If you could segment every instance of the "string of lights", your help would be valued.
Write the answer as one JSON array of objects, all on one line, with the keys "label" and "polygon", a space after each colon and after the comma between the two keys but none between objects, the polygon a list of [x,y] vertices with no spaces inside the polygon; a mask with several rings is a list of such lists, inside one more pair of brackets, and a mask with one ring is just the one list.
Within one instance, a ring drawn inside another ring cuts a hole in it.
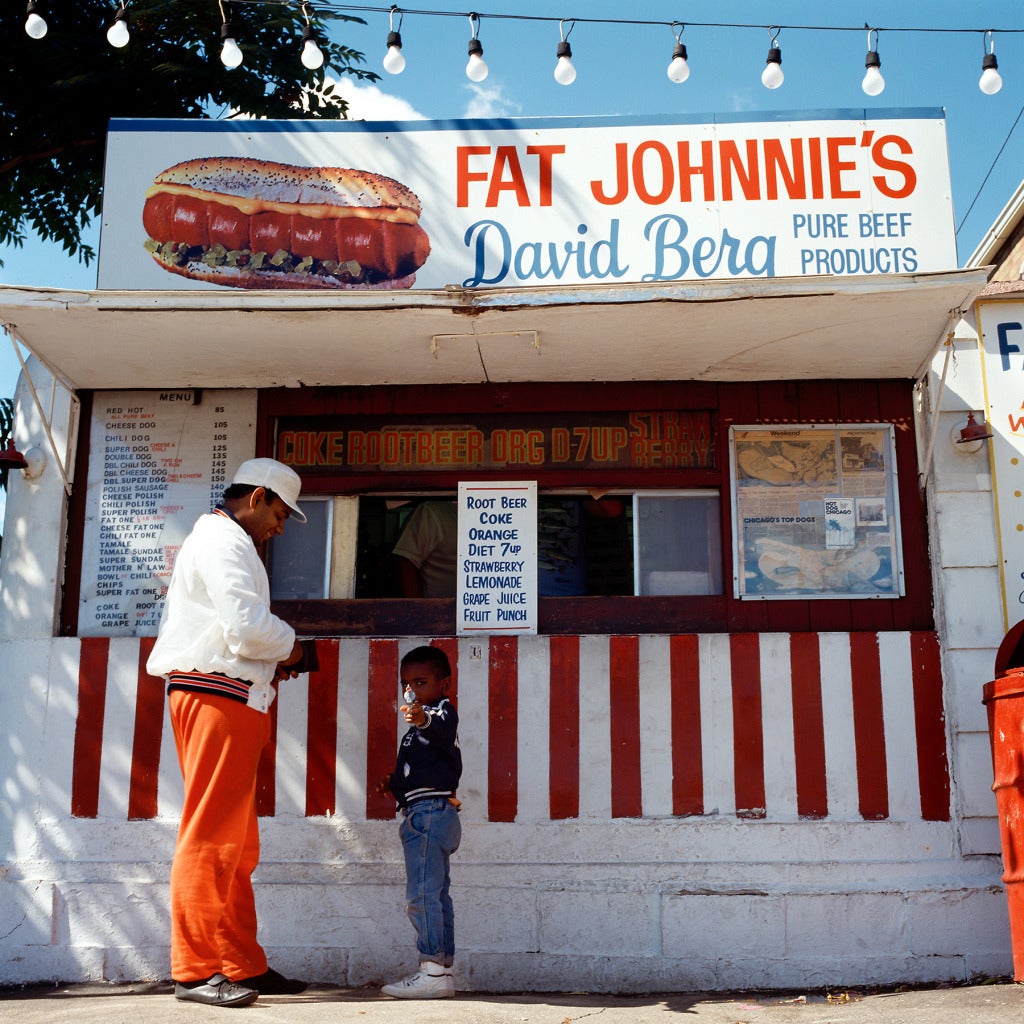
[{"label": "string of lights", "polygon": [[[767,29],[770,41],[761,81],[765,88],[776,90],[783,84],[782,51],[779,40],[783,31],[822,32],[867,32],[867,48],[862,89],[868,96],[877,96],[885,89],[879,45],[880,33],[948,33],[981,35],[983,51],[979,88],[987,95],[993,95],[1003,87],[995,51],[995,34],[1023,34],[1022,28],[930,28],[899,26],[799,25],[769,25],[734,22],[672,22],[630,18],[557,17],[511,13],[479,13],[337,3],[332,0],[318,0],[315,7],[312,0],[210,0],[217,3],[221,18],[221,39],[220,60],[228,70],[242,65],[244,58],[228,9],[252,6],[299,7],[305,21],[299,60],[309,71],[323,67],[324,59],[313,22],[326,13],[387,14],[389,24],[382,66],[389,75],[401,74],[407,65],[402,50],[401,25],[405,16],[426,17],[469,18],[470,30],[466,76],[476,83],[484,81],[489,73],[480,36],[481,21],[531,21],[558,25],[559,37],[553,74],[557,83],[567,87],[577,79],[568,36],[577,24],[668,28],[676,39],[666,73],[670,81],[680,85],[690,77],[687,49],[681,38],[685,28],[738,29]],[[106,38],[112,47],[123,48],[130,42],[129,9],[132,0],[116,0]],[[47,35],[46,0],[27,0],[25,31],[32,39],[41,40]]]}]

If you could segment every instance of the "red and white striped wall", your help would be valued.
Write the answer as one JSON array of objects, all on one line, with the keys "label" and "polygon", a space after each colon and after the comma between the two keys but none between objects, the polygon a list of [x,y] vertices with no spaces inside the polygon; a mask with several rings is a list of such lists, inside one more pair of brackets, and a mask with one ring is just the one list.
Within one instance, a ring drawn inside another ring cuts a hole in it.
[{"label": "red and white striped wall", "polygon": [[[465,769],[460,796],[476,820],[515,821],[718,815],[785,821],[799,819],[945,821],[951,814],[938,638],[933,632],[832,633],[437,639],[451,659]],[[352,639],[319,640],[320,671],[282,683],[273,710],[273,732],[260,775],[259,808],[262,815],[342,815],[353,821],[393,817],[393,801],[373,795],[376,781],[391,770],[400,731],[398,669],[400,656],[422,639]],[[162,681],[144,672],[152,639],[87,638],[62,642],[61,673],[77,694],[77,717],[67,716],[71,735],[47,744],[71,770],[69,811],[73,816],[130,819],[178,816],[181,785]]]}]

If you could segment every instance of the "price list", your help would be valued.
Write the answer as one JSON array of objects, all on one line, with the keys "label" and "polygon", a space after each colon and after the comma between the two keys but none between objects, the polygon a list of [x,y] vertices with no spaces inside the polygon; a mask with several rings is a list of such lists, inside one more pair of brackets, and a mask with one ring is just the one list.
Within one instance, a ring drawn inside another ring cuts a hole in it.
[{"label": "price list", "polygon": [[79,635],[155,635],[175,555],[197,518],[218,503],[234,469],[254,452],[256,392],[184,390],[180,391],[96,392],[90,429],[90,445],[79,618]]},{"label": "price list", "polygon": [[537,486],[535,481],[486,483],[460,483],[458,491],[458,531],[456,631],[459,635],[500,634],[524,635],[537,633]]}]

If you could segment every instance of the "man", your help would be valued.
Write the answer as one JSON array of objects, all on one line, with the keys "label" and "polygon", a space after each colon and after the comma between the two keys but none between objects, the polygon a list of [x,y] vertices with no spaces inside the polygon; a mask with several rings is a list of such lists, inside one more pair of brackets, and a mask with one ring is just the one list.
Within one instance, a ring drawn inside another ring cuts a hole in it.
[{"label": "man", "polygon": [[257,547],[280,533],[289,516],[306,522],[298,504],[301,480],[293,470],[271,458],[256,458],[241,464],[219,507],[199,518],[177,555],[157,638],[147,664],[149,673],[167,677],[169,707],[186,791],[170,881],[172,974],[177,999],[219,1006],[246,1006],[260,995],[302,992],[306,983],[285,978],[269,967],[259,942],[251,875],[259,860],[259,838],[255,804],[257,765],[270,734],[269,708],[276,694],[275,681],[293,676],[303,651],[291,626],[271,613],[268,577]]},{"label": "man", "polygon": [[429,500],[418,505],[409,518],[392,551],[400,594],[404,597],[454,597],[456,593],[456,576],[458,531],[458,514],[456,501]]}]

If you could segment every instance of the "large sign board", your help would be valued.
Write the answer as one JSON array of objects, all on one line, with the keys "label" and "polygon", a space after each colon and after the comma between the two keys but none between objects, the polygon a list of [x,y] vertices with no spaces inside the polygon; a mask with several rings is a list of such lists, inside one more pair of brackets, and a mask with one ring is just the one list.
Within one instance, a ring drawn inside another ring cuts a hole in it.
[{"label": "large sign board", "polygon": [[819,275],[862,275],[944,271],[957,265],[945,125],[941,110],[860,110],[685,118],[560,118],[400,122],[149,121],[113,120],[108,137],[99,286],[106,289],[264,288],[387,289],[695,281],[710,279]]},{"label": "large sign board", "polygon": [[218,503],[238,464],[253,455],[257,393],[240,391],[98,391],[93,398],[79,616],[79,635],[155,635],[176,552],[198,517]]}]

